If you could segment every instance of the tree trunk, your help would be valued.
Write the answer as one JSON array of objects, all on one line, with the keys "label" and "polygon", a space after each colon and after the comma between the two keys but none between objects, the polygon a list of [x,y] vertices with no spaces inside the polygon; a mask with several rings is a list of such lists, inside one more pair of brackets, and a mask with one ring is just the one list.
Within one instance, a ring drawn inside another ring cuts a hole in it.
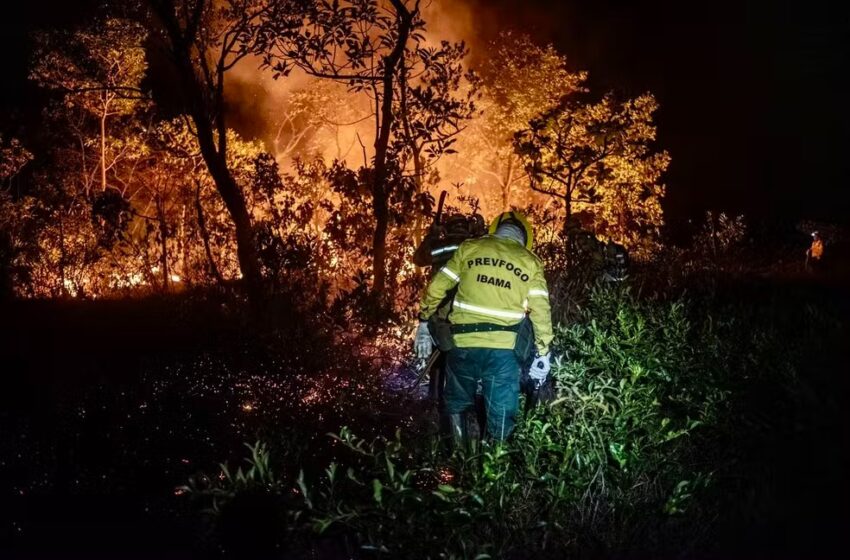
[{"label": "tree trunk", "polygon": [[569,226],[570,220],[572,214],[571,195],[567,194],[564,198],[565,208],[565,217],[562,229],[562,234],[564,241],[566,253],[566,262],[567,266],[572,266],[574,263],[576,250],[574,236]]},{"label": "tree trunk", "polygon": [[503,204],[502,211],[506,211],[510,209],[510,194],[511,184],[513,180],[514,169],[513,162],[513,155],[508,155],[508,166],[502,186],[502,202]]},{"label": "tree trunk", "polygon": [[[225,151],[216,147],[216,129],[212,123],[213,107],[222,108],[222,100],[209,100],[209,96],[220,95],[222,91],[221,85],[200,83],[192,56],[192,45],[196,39],[197,29],[183,29],[176,16],[171,2],[158,2],[151,0],[151,4],[163,24],[169,40],[171,53],[178,72],[189,113],[195,125],[200,152],[235,227],[238,259],[243,282],[251,305],[258,311],[261,302],[262,292],[262,277],[259,257],[251,219],[244,196],[228,168]],[[203,3],[197,3],[196,8],[199,22]],[[219,80],[223,80],[223,75],[219,75]]]},{"label": "tree trunk", "polygon": [[565,206],[565,216],[562,229],[563,235],[564,233],[565,237],[569,230],[568,224],[569,225],[572,214],[572,196],[573,188],[567,187],[565,194],[562,198],[564,202]]},{"label": "tree trunk", "polygon": [[181,207],[179,225],[176,237],[177,246],[176,249],[177,258],[181,266],[180,267],[181,280],[187,288],[191,287],[192,281],[192,276],[189,267],[190,258],[189,251],[189,241],[187,238],[187,207],[184,203]]},{"label": "tree trunk", "polygon": [[199,229],[202,239],[210,273],[222,287],[224,285],[224,281],[219,271],[212,254],[210,240],[202,207],[200,197],[200,184],[198,184],[196,189],[195,204]]},{"label": "tree trunk", "polygon": [[383,94],[380,117],[381,121],[379,133],[375,141],[375,165],[372,186],[372,203],[375,225],[372,247],[373,251],[373,278],[372,293],[377,295],[384,294],[386,282],[386,240],[389,218],[387,176],[387,153],[394,117],[392,108],[396,68],[404,52],[408,38],[412,21],[412,15],[399,0],[391,0],[400,19],[399,34],[393,50],[384,60],[383,79]]},{"label": "tree trunk", "polygon": [[106,131],[107,109],[105,108],[100,120],[100,157],[101,179],[101,191],[105,192],[107,187],[106,160]]},{"label": "tree trunk", "polygon": [[170,274],[168,264],[168,257],[167,242],[168,238],[167,227],[163,205],[161,197],[157,195],[156,200],[156,208],[159,225],[160,255],[160,266],[162,274],[162,283],[163,291],[167,292],[169,288],[170,278]]},{"label": "tree trunk", "polygon": [[66,272],[65,265],[67,257],[66,252],[64,218],[60,213],[59,224],[60,246],[59,273],[60,271],[60,295],[63,297],[67,297],[68,293],[66,286]]},{"label": "tree trunk", "polygon": [[373,281],[372,292],[375,294],[383,294],[385,290],[386,280],[386,240],[388,229],[388,206],[386,198],[383,194],[373,194],[373,196],[380,197],[373,200],[373,210],[376,222],[373,238]]},{"label": "tree trunk", "polygon": [[233,221],[236,232],[237,254],[243,279],[250,298],[255,299],[261,297],[262,283],[260,264],[250,216],[244,196],[228,169],[224,155],[217,152],[214,141],[213,129],[206,119],[193,115],[198,134],[198,139],[201,152],[218,191]]}]

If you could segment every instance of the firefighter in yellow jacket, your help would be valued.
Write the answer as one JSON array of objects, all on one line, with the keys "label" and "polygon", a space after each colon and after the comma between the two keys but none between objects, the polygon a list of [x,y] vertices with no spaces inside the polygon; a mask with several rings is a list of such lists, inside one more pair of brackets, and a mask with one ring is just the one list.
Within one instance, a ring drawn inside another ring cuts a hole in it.
[{"label": "firefighter in yellow jacket", "polygon": [[531,251],[533,237],[531,225],[518,212],[505,212],[490,225],[490,235],[464,241],[451,258],[433,278],[422,299],[415,348],[418,356],[424,358],[432,353],[433,343],[427,322],[450,290],[457,288],[449,317],[454,347],[447,353],[447,385],[445,391],[445,410],[455,435],[460,436],[464,427],[463,415],[472,408],[478,383],[482,384],[487,416],[487,433],[495,440],[504,440],[513,430],[518,409],[520,374],[520,359],[517,353],[518,334],[529,320],[533,328],[533,343],[536,355],[528,375],[539,384],[544,383],[550,368],[549,347],[553,337],[549,296],[542,263]]}]

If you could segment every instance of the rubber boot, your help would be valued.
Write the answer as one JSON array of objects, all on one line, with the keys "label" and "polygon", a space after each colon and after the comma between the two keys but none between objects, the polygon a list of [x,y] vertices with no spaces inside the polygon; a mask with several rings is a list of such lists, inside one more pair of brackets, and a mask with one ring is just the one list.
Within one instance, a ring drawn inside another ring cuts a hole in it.
[{"label": "rubber boot", "polygon": [[477,423],[476,428],[472,434],[471,440],[474,448],[477,443],[484,439],[486,433],[487,419],[486,404],[482,394],[477,394],[475,398],[474,410]]},{"label": "rubber boot", "polygon": [[442,410],[443,402],[443,395],[445,390],[446,380],[446,373],[445,369],[446,355],[441,352],[438,356],[430,371],[429,380],[429,400],[434,403]]},{"label": "rubber boot", "polygon": [[469,438],[467,424],[467,417],[466,413],[461,413],[457,414],[446,414],[447,425],[446,426],[449,431],[447,441],[451,450],[461,450],[465,451],[469,449]]}]

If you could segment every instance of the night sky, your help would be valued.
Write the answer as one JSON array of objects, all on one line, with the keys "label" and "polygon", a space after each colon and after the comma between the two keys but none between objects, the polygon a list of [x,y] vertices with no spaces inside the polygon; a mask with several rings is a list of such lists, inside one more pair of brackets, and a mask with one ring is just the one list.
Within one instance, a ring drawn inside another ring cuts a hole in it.
[{"label": "night sky", "polygon": [[803,2],[738,0],[715,0],[708,2],[604,0],[600,1],[482,0],[482,4],[499,6],[499,20],[512,23],[544,41],[550,41],[569,57],[574,68],[590,71],[592,88],[617,90],[629,96],[652,90],[662,104],[658,117],[660,143],[674,157],[666,179],[669,188],[666,208],[669,219],[681,218],[711,208],[745,212],[752,216],[828,219],[847,223],[850,219],[848,188],[850,116],[846,90],[850,43],[850,3],[815,0]]},{"label": "night sky", "polygon": [[[551,42],[569,57],[572,68],[589,70],[592,88],[600,92],[611,88],[627,96],[652,90],[662,105],[658,118],[660,145],[672,153],[673,162],[665,180],[668,185],[667,213],[669,221],[681,220],[710,208],[744,212],[753,217],[811,218],[850,223],[847,189],[850,118],[845,91],[850,33],[850,3],[812,0],[806,2],[717,0],[710,2],[599,0],[476,0],[484,7],[477,21],[482,35],[506,26],[528,32],[541,42]],[[85,6],[98,3],[29,0],[1,19],[0,45],[7,56],[7,73],[0,97],[0,131],[23,136],[20,129],[37,125],[39,97],[25,79],[29,53],[27,36],[33,29],[67,25],[86,17]]]}]

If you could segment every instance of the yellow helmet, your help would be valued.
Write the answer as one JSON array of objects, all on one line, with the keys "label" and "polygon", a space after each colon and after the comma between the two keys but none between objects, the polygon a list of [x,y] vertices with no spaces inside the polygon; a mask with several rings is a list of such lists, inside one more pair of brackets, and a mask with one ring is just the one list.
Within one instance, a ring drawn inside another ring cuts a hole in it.
[{"label": "yellow helmet", "polygon": [[506,223],[512,223],[518,226],[524,231],[525,237],[525,247],[530,251],[532,250],[533,238],[533,230],[531,224],[524,215],[519,212],[509,211],[501,214],[492,221],[489,227],[489,234],[493,235],[501,224]]}]

